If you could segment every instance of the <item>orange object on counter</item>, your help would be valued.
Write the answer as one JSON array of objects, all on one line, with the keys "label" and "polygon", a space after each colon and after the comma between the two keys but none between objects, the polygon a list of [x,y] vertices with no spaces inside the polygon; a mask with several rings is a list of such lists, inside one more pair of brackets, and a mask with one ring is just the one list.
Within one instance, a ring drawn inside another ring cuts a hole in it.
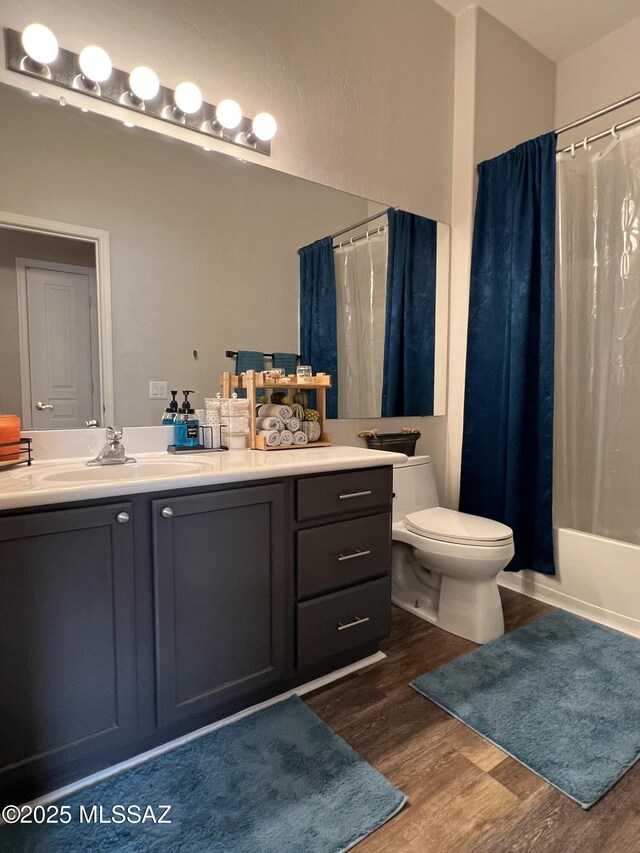
[{"label": "orange object on counter", "polygon": [[[9,443],[18,442],[20,438],[21,424],[20,418],[15,415],[10,415],[0,414],[0,445]],[[20,459],[20,448],[19,447],[0,447],[0,465],[5,462],[14,461]]]}]

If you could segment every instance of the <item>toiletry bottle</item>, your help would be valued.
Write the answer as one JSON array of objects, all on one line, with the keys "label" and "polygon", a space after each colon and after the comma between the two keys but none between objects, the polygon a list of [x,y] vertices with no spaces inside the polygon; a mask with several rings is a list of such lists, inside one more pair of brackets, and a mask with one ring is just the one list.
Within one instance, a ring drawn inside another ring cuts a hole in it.
[{"label": "toiletry bottle", "polygon": [[174,443],[176,450],[185,447],[186,431],[186,421],[187,417],[181,410],[175,415],[173,423]]},{"label": "toiletry bottle", "polygon": [[176,398],[178,391],[171,391],[172,399],[169,406],[165,411],[162,418],[162,425],[173,425],[177,412],[178,414],[179,406]]},{"label": "toiletry bottle", "polygon": [[[188,412],[187,413],[188,416],[187,421],[187,441],[189,442],[189,446],[195,447],[199,447],[199,420],[195,415],[194,409],[190,407],[187,395]],[[190,391],[186,394],[195,393]]]},{"label": "toiletry bottle", "polygon": [[176,449],[198,447],[199,440],[198,431],[199,424],[188,398],[190,394],[195,392],[187,390],[183,391],[184,399],[179,412],[175,415],[174,424],[174,442]]}]

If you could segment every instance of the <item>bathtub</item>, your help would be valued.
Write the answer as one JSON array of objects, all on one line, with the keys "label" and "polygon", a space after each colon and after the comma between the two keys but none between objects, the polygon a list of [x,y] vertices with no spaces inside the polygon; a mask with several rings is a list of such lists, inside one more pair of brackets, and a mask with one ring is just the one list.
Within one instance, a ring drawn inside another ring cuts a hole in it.
[{"label": "bathtub", "polygon": [[548,576],[530,571],[516,573],[502,572],[498,578],[499,585],[577,614],[640,638],[640,546],[568,528],[559,528],[554,531],[554,543],[556,559],[556,576]]}]

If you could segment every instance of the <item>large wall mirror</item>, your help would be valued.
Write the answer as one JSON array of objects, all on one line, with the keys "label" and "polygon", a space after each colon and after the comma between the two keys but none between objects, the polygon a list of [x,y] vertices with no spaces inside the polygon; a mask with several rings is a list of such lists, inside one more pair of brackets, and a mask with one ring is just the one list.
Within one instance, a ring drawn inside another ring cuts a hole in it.
[{"label": "large wall mirror", "polygon": [[[26,428],[74,428],[92,421],[134,426],[159,424],[167,400],[150,398],[150,383],[166,382],[169,388],[193,389],[196,407],[218,391],[219,373],[236,367],[226,350],[300,353],[299,328],[300,260],[297,251],[322,237],[342,232],[332,241],[336,278],[338,377],[340,417],[378,417],[380,345],[384,346],[386,292],[387,206],[165,137],[9,87],[0,87],[3,130],[0,140],[0,364],[0,412],[20,414]],[[421,414],[444,414],[448,268],[448,226],[436,225],[434,316],[423,321],[433,326],[433,397]],[[358,328],[373,328],[371,355],[357,350]],[[370,363],[378,371],[369,382],[365,367]],[[352,388],[371,388],[361,399]]]}]

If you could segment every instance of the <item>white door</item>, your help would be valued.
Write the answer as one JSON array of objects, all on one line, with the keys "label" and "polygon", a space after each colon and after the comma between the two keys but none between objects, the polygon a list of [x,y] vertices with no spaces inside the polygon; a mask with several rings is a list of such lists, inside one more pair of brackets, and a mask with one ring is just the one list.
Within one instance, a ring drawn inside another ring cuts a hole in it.
[{"label": "white door", "polygon": [[25,426],[29,427],[29,415],[33,429],[64,429],[84,427],[87,420],[99,417],[95,411],[96,337],[92,312],[92,291],[95,286],[95,271],[89,268],[50,264],[51,268],[40,262],[33,266],[26,260],[24,267],[24,286],[23,305],[26,315],[26,348],[23,317],[22,326],[23,418]]}]

